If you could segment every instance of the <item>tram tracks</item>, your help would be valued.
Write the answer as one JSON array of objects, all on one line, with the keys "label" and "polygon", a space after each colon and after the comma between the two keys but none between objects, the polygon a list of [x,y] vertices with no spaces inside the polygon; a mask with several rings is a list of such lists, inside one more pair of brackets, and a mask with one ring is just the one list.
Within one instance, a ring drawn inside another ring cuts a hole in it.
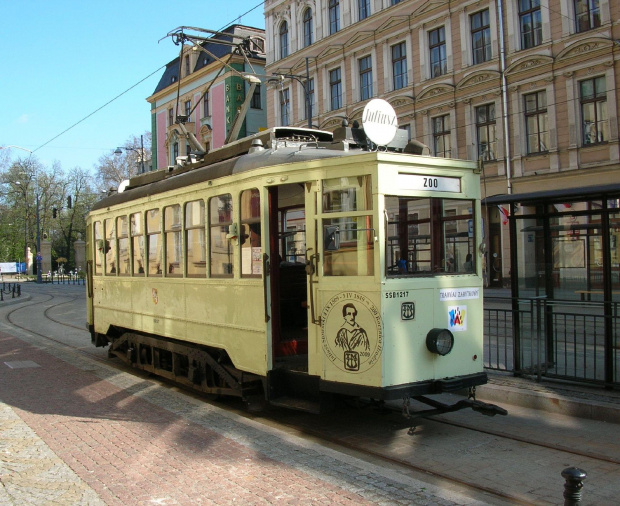
[{"label": "tram tracks", "polygon": [[[517,504],[531,504],[535,501],[526,494],[513,493],[514,487],[508,485],[502,490],[482,480],[464,476],[446,466],[444,471],[441,461],[435,464],[427,458],[418,458],[417,449],[405,455],[400,451],[394,451],[390,444],[395,434],[405,434],[411,425],[411,421],[399,416],[400,412],[395,409],[389,416],[370,405],[358,410],[347,407],[344,419],[340,416],[314,417],[278,409],[271,409],[261,414],[243,412],[238,403],[214,403],[225,410],[230,410],[259,422],[281,427],[358,456],[391,465],[406,473],[413,473],[442,482],[456,484],[461,487],[496,498],[498,502]],[[417,431],[410,437],[412,448],[417,440],[427,438],[430,432],[437,441],[446,434],[453,434],[453,429],[467,432],[459,438],[472,441],[472,446],[485,437],[494,439],[493,446],[508,444],[499,442],[511,442],[518,446],[525,445],[524,449],[518,450],[524,454],[535,454],[536,450],[558,452],[558,462],[573,461],[572,456],[590,460],[590,469],[595,467],[593,461],[613,466],[620,466],[620,459],[584,449],[557,444],[533,436],[527,437],[489,428],[486,424],[467,423],[460,420],[448,419],[447,415],[420,419]],[[46,306],[39,314],[46,320],[62,327],[80,330],[87,337],[85,329],[70,322],[64,321],[53,314],[55,310],[66,304],[74,303],[79,298],[64,294],[59,302],[54,302],[57,296],[41,293],[35,302],[14,307],[3,318],[12,326],[68,348],[98,362],[123,370],[127,369],[77,346],[66,343],[57,327],[49,332],[40,332],[42,324],[30,324],[35,318],[30,318],[26,321],[18,316],[20,311],[30,311],[31,316],[35,305]],[[386,432],[384,442],[377,439],[377,427]],[[170,382],[158,378],[158,383],[171,387]],[[372,438],[373,444],[363,444]],[[208,402],[197,394],[189,393]],[[341,431],[344,424],[349,430]]]}]

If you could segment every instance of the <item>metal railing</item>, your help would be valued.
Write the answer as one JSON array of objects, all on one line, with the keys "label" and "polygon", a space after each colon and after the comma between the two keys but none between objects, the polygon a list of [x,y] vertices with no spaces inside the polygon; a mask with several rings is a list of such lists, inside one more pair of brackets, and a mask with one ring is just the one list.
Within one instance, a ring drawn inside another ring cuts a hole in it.
[{"label": "metal railing", "polygon": [[59,284],[64,284],[85,285],[85,276],[76,274],[68,273],[59,274],[57,273],[42,274],[42,280],[44,283]]},{"label": "metal railing", "polygon": [[565,300],[548,300],[542,297],[512,299],[505,297],[485,297],[484,318],[484,364],[487,369],[534,375],[540,380],[543,376],[589,383],[620,385],[620,371],[619,302],[585,302]]},{"label": "metal railing", "polygon": [[4,301],[6,297],[7,298],[15,298],[21,296],[21,284],[13,282],[14,283],[1,281],[0,286],[0,301]]}]

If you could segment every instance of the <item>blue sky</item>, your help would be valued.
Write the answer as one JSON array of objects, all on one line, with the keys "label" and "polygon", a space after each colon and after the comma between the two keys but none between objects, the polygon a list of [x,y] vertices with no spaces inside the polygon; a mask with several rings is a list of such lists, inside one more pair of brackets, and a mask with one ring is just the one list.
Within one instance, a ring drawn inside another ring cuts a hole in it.
[{"label": "blue sky", "polygon": [[[138,136],[151,128],[150,105],[145,99],[153,92],[164,70],[155,71],[177,56],[179,50],[165,34],[182,25],[217,30],[235,22],[264,29],[263,5],[259,0],[198,1],[183,3],[172,3],[167,0],[0,0],[1,10],[0,60],[3,74],[0,86],[0,146],[15,145],[35,151],[34,156],[48,166],[57,160],[66,171],[76,166],[92,171],[100,156],[114,150],[133,135]],[[56,139],[49,141],[134,85],[132,89]],[[11,158],[29,156],[26,152],[12,149]],[[248,15],[238,17],[255,7]]]}]

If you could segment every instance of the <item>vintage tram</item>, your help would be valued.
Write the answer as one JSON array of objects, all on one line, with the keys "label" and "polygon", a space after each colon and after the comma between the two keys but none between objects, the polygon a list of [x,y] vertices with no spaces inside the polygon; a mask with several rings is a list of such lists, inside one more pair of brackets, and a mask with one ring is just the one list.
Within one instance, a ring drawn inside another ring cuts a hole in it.
[{"label": "vintage tram", "polygon": [[[182,165],[137,176],[95,205],[87,220],[87,324],[95,346],[109,346],[109,355],[207,394],[232,395],[315,412],[338,395],[384,400],[406,399],[476,387],[488,381],[483,368],[483,332],[480,191],[479,171],[476,163],[421,155],[424,148],[399,137],[377,150],[357,125],[340,127],[333,133],[308,129],[274,128],[235,142]],[[493,410],[476,401],[475,407],[492,414]]]}]

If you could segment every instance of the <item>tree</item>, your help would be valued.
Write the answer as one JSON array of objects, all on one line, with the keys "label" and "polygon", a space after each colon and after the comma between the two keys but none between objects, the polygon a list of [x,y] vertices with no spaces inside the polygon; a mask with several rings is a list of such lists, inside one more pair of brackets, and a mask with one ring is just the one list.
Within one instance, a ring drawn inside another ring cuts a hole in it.
[{"label": "tree", "polygon": [[[140,172],[142,163],[141,152],[141,141],[140,137],[132,136],[122,146],[131,149],[122,149],[122,154],[115,154],[114,151],[100,157],[99,164],[96,168],[96,178],[98,191],[106,192],[117,189],[121,182],[135,176]],[[150,132],[143,133],[144,161],[145,169],[150,171],[151,157],[151,136]]]}]

